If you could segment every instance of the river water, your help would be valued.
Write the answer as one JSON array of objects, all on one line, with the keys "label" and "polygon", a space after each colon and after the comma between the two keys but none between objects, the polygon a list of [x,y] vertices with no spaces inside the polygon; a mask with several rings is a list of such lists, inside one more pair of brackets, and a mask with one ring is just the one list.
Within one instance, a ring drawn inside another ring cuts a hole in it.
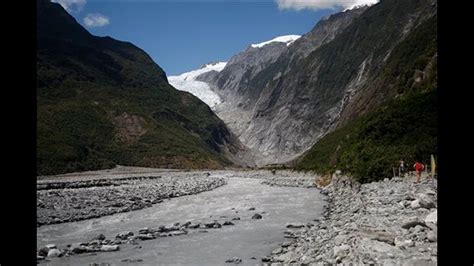
[{"label": "river water", "polygon": [[[37,247],[52,243],[63,249],[68,244],[88,241],[102,232],[108,239],[113,239],[116,234],[125,231],[135,232],[144,227],[157,228],[161,225],[168,225],[177,222],[196,221],[229,220],[234,217],[241,217],[233,226],[224,226],[218,229],[209,229],[206,234],[193,229],[189,234],[171,237],[162,237],[152,240],[140,241],[139,245],[121,244],[120,251],[83,254],[60,258],[52,258],[41,262],[42,265],[88,265],[92,263],[108,263],[112,265],[127,265],[123,260],[142,260],[136,264],[155,265],[226,265],[225,260],[236,256],[242,259],[241,265],[253,265],[261,263],[261,258],[267,256],[282,243],[288,240],[284,238],[285,227],[287,223],[307,223],[321,217],[325,201],[324,196],[315,188],[278,187],[261,184],[259,179],[235,177],[240,174],[229,174],[228,184],[210,191],[194,195],[173,198],[145,209],[77,222],[42,226],[37,229]],[[250,217],[256,213],[262,214],[263,219],[257,220]],[[256,209],[250,211],[251,206]],[[220,218],[222,215],[229,218]]]}]

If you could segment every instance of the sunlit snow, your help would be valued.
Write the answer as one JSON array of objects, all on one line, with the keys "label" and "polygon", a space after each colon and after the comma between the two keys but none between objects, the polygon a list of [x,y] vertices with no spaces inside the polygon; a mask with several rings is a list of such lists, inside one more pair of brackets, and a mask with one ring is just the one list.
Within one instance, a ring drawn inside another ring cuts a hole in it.
[{"label": "sunlit snow", "polygon": [[221,98],[214,92],[210,89],[209,85],[205,82],[200,81],[196,80],[196,77],[204,73],[209,72],[213,70],[219,72],[224,68],[227,62],[219,62],[214,64],[208,64],[201,68],[197,70],[190,71],[177,76],[169,76],[168,79],[169,83],[177,89],[180,90],[189,92],[199,98],[213,109],[215,108],[215,106],[222,102]]},{"label": "sunlit snow", "polygon": [[294,42],[296,40],[302,36],[298,35],[286,35],[284,36],[280,36],[268,41],[256,44],[252,44],[250,45],[254,48],[260,48],[270,43],[275,42],[282,42],[287,44],[287,46]]}]

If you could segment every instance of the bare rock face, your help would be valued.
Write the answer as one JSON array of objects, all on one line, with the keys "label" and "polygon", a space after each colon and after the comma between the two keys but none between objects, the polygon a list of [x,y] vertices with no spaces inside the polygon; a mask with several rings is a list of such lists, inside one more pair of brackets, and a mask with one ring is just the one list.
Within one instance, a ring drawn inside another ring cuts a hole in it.
[{"label": "bare rock face", "polygon": [[[305,152],[320,139],[340,125],[379,106],[386,100],[395,97],[396,92],[388,86],[381,86],[377,79],[386,64],[392,50],[421,23],[436,13],[436,5],[429,1],[389,1],[368,7],[363,7],[335,14],[318,22],[312,30],[289,45],[281,43],[272,43],[259,48],[251,47],[233,57],[222,71],[203,75],[197,78],[210,84],[212,88],[224,101],[216,107],[216,112],[243,144],[253,151],[257,166],[285,163],[294,159]],[[397,26],[390,21],[392,17],[397,17]]]},{"label": "bare rock face", "polygon": [[[281,94],[281,88],[275,87],[283,76],[288,73],[311,53],[322,45],[333,40],[335,36],[348,26],[352,20],[363,12],[364,8],[336,14],[318,23],[313,30],[290,44],[275,42],[259,47],[250,46],[244,51],[232,57],[223,70],[219,72],[206,72],[196,79],[209,83],[211,87],[224,101],[216,107],[216,113],[252,152],[258,166],[273,162],[278,163],[287,161],[303,151],[311,145],[318,132],[307,131],[308,117],[312,115],[312,111],[306,106],[298,104],[301,100],[307,102],[309,98],[303,95],[294,99],[294,95]],[[287,107],[273,107],[277,101],[282,101],[282,105],[291,104]],[[291,106],[293,100],[299,110],[296,114]],[[322,123],[318,123],[315,127],[321,127]]]}]

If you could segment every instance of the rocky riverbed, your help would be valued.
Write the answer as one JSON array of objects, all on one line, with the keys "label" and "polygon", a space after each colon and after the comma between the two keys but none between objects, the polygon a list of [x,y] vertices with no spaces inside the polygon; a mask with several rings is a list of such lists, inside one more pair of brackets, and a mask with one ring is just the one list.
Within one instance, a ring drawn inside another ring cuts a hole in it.
[{"label": "rocky riverbed", "polygon": [[296,187],[311,188],[315,188],[315,182],[317,178],[316,174],[309,172],[299,172],[287,170],[259,170],[255,171],[249,171],[241,177],[249,178],[258,179],[262,180],[261,183],[266,185],[284,187]]},{"label": "rocky riverbed", "polygon": [[93,218],[150,207],[166,199],[203,192],[225,185],[227,181],[223,178],[211,176],[209,172],[175,172],[149,173],[145,175],[119,176],[114,178],[110,176],[92,179],[86,178],[67,180],[43,180],[37,183],[37,226],[76,221]]},{"label": "rocky riverbed", "polygon": [[[194,172],[178,171],[147,171],[131,174],[119,174],[71,176],[58,179],[43,178],[38,184],[39,200],[50,209],[37,209],[47,222],[56,217],[60,219],[60,224],[43,225],[38,230],[38,258],[40,262],[55,265],[67,264],[78,265],[93,263],[152,263],[158,261],[164,264],[205,264],[209,265],[236,264],[249,265],[262,264],[336,264],[340,263],[388,265],[435,265],[437,261],[437,179],[426,179],[416,184],[413,178],[395,178],[362,185],[345,177],[335,176],[328,186],[315,190],[316,176],[310,173],[298,173],[290,171],[198,171]],[[69,217],[79,217],[73,222],[64,223]]]},{"label": "rocky riverbed", "polygon": [[[209,175],[202,172],[169,172],[176,180],[195,179],[223,179],[226,184],[204,192],[171,198],[151,207],[71,222],[42,225],[37,229],[38,263],[49,265],[89,265],[95,263],[103,263],[112,265],[136,262],[155,265],[157,261],[164,265],[174,264],[189,265],[222,265],[227,263],[245,265],[255,265],[267,259],[267,255],[287,238],[283,233],[288,224],[300,229],[300,223],[308,224],[321,216],[326,197],[310,184],[314,182],[314,177],[301,173],[261,171],[211,171]],[[45,178],[51,183],[43,186],[39,193],[50,191],[78,191],[90,189],[122,189],[131,182],[136,186],[149,186],[166,178],[167,174],[162,171],[158,173],[144,173],[132,176],[122,175],[118,177],[100,175],[62,178],[54,182],[75,182],[70,184],[52,184],[53,179]],[[146,190],[136,190],[135,196],[144,197],[141,192]],[[88,199],[84,195],[81,200]]]},{"label": "rocky riverbed", "polygon": [[271,256],[262,260],[267,263],[285,263],[308,264],[312,263],[329,264],[343,263],[391,265],[437,265],[437,179],[426,179],[419,183],[415,183],[413,178],[396,178],[362,185],[343,177],[335,177],[328,186],[322,189],[321,193],[328,195],[329,202],[322,218],[311,224],[295,226],[289,224],[285,235],[288,240],[272,252]]}]

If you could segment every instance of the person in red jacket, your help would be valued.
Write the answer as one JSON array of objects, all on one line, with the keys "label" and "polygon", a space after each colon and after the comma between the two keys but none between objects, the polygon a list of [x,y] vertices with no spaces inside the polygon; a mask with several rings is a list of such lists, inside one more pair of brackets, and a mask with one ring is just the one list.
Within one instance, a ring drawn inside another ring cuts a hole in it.
[{"label": "person in red jacket", "polygon": [[420,162],[417,160],[414,165],[414,168],[416,172],[417,177],[417,181],[415,182],[420,182],[421,174],[421,173],[424,169],[424,165]]}]

